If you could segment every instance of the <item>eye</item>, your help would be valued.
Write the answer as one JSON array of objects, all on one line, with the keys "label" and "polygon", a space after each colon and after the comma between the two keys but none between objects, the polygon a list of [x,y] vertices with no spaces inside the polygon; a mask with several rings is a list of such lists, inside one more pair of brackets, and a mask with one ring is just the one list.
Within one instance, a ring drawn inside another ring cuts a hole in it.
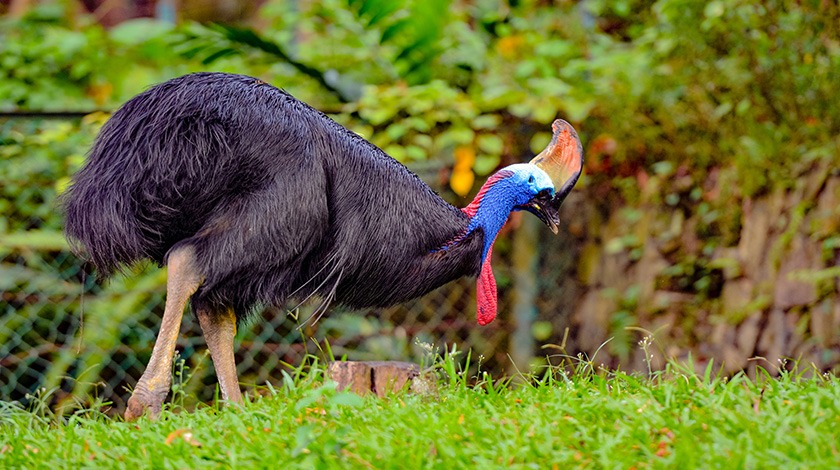
[{"label": "eye", "polygon": [[532,175],[531,175],[528,180],[529,183],[533,184],[535,181],[535,177]]}]

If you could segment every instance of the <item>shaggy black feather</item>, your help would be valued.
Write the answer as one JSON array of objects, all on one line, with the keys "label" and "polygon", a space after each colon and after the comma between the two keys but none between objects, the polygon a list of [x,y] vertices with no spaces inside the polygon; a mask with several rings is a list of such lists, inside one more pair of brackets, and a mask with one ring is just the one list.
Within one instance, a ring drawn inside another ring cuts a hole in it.
[{"label": "shaggy black feather", "polygon": [[240,319],[260,304],[283,305],[291,295],[299,299],[317,294],[352,307],[385,306],[414,298],[461,276],[478,274],[484,236],[479,228],[451,249],[434,251],[465,231],[469,217],[444,201],[409,170],[376,147],[290,95],[252,77],[217,73],[200,73],[180,77],[154,87],[128,101],[104,125],[85,164],[62,199],[67,234],[77,251],[88,257],[102,278],[145,258],[163,264],[173,246],[192,245],[205,282],[193,298],[193,305],[204,302],[217,307],[232,306]]}]

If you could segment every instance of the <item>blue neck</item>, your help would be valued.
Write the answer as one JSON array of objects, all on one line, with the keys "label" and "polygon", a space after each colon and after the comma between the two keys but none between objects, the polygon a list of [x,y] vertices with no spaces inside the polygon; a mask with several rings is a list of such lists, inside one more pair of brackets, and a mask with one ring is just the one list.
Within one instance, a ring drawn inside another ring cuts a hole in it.
[{"label": "blue neck", "polygon": [[506,222],[514,206],[514,199],[511,186],[500,180],[498,183],[488,187],[482,198],[476,198],[477,208],[467,227],[467,235],[479,227],[483,228],[484,240],[481,261],[483,263],[499,232]]}]

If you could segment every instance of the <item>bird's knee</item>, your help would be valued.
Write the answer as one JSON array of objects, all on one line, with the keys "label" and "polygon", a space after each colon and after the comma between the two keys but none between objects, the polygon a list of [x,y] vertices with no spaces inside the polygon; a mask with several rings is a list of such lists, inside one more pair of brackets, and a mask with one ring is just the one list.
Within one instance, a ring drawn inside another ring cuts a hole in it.
[{"label": "bird's knee", "polygon": [[204,276],[199,269],[195,254],[195,250],[191,245],[185,244],[171,248],[167,256],[166,263],[168,271],[169,284],[173,287],[177,287],[195,292],[204,280]]}]

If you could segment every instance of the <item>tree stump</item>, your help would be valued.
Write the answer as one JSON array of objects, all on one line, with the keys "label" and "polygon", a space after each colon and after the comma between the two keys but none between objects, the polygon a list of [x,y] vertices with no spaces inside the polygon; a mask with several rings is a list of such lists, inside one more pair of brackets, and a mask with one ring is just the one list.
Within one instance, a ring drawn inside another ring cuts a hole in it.
[{"label": "tree stump", "polygon": [[327,369],[327,377],[337,383],[337,391],[348,390],[363,396],[368,393],[373,393],[380,397],[384,397],[389,393],[400,391],[407,385],[411,386],[416,378],[420,377],[420,369],[418,365],[406,362],[388,361],[349,361],[345,362],[331,362]]}]

